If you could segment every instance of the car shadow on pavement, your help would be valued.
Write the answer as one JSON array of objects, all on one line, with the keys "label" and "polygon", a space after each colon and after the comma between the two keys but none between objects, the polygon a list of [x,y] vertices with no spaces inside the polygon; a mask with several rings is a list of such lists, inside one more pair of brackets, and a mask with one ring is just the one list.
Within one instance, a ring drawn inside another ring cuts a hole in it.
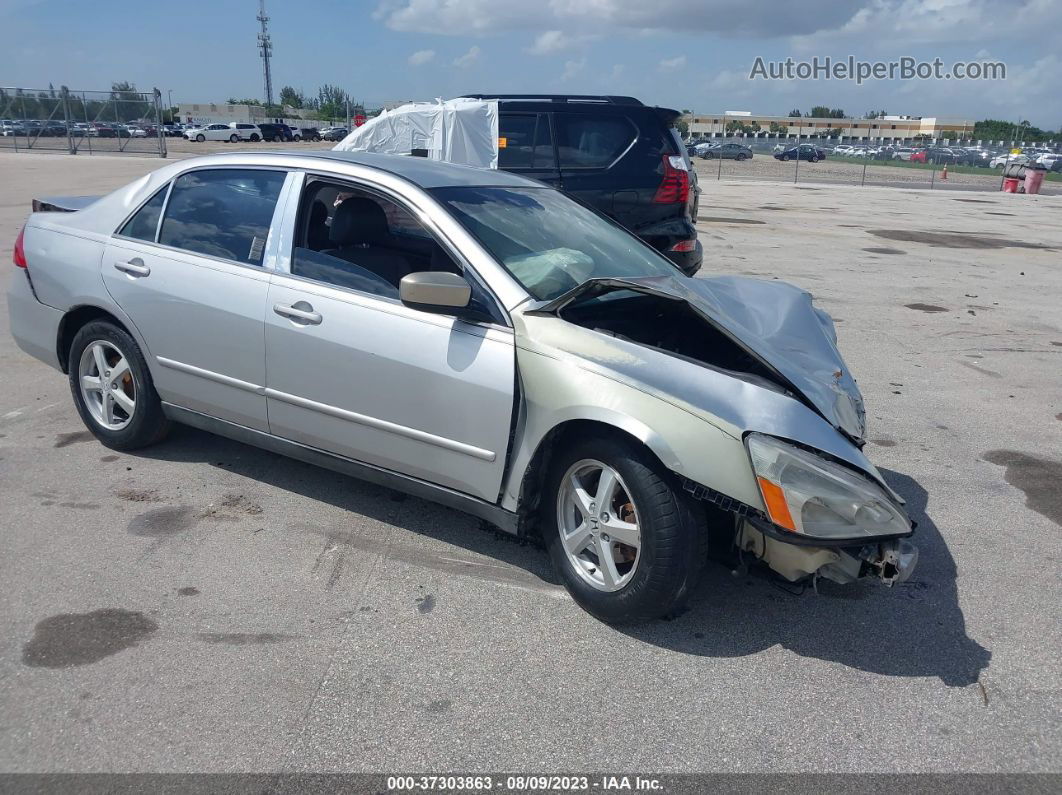
[{"label": "car shadow on pavement", "polygon": [[899,472],[880,470],[891,486],[906,500],[911,517],[919,524],[912,540],[919,549],[919,560],[911,579],[890,589],[873,580],[844,585],[820,581],[817,596],[810,587],[798,596],[799,589],[777,587],[769,574],[756,571],[737,577],[718,563],[710,563],[686,613],[672,621],[625,628],[626,634],[647,643],[689,654],[716,657],[740,657],[779,645],[802,656],[835,662],[863,671],[892,676],[939,677],[946,686],[962,687],[974,684],[988,664],[992,653],[967,635],[956,586],[957,567],[939,531],[927,512],[928,494],[917,481]]},{"label": "car shadow on pavement", "polygon": [[[430,537],[477,555],[483,555],[533,575],[525,580],[550,588],[560,586],[545,551],[515,538],[464,513],[381,486],[183,425],[175,425],[165,443],[133,452],[136,456],[173,462],[204,463],[290,493],[332,506],[411,533]],[[353,522],[341,522],[335,527],[314,527],[310,521],[300,521],[283,528],[290,533],[347,534]],[[425,554],[419,562],[430,567],[437,556]],[[350,538],[366,550],[375,549],[371,542]],[[392,545],[380,542],[376,551],[386,553]],[[419,563],[414,553],[406,556],[407,562]]]}]

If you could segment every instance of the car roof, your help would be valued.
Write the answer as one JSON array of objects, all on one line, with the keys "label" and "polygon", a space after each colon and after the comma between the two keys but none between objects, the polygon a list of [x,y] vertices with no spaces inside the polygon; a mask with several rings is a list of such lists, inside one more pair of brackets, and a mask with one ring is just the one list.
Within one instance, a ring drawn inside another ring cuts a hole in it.
[{"label": "car roof", "polygon": [[[331,150],[311,152],[303,150],[271,150],[253,153],[264,157],[279,156],[354,164],[376,169],[404,179],[424,189],[444,187],[488,186],[501,187],[543,187],[542,183],[503,170],[487,169],[433,160],[415,156]],[[225,156],[238,157],[238,153],[233,153]]]}]

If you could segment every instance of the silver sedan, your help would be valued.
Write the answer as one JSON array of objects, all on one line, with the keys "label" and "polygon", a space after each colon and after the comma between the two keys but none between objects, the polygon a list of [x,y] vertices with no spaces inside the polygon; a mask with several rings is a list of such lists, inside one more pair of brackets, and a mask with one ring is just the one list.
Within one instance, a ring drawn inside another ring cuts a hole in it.
[{"label": "silver sedan", "polygon": [[824,577],[841,583],[872,575],[889,585],[909,575],[916,557],[904,504],[862,452],[865,429],[862,399],[837,347],[832,321],[796,286],[736,277],[690,278],[623,228],[550,188],[510,173],[450,165],[417,158],[347,152],[221,154],[172,163],[103,198],[41,198],[16,243],[9,301],[12,332],[22,349],[67,374],[79,414],[101,444],[126,451],[159,442],[173,422],[191,425],[465,510],[511,533],[543,541],[569,591],[587,610],[607,621],[643,620],[680,611],[711,551],[731,562],[757,560],[791,582]]}]

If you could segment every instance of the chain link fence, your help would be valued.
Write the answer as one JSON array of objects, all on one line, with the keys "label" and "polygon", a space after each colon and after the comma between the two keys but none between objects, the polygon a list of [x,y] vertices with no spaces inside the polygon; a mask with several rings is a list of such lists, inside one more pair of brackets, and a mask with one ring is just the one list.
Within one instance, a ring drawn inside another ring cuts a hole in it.
[{"label": "chain link fence", "polygon": [[1056,142],[1042,144],[1013,140],[935,140],[888,143],[800,137],[759,137],[738,135],[691,141],[687,148],[701,181],[716,179],[743,179],[795,183],[815,183],[933,189],[998,191],[1002,189],[1004,176],[1011,176],[1022,167],[1035,162],[1046,170],[1040,193],[1062,196],[1062,146]]},{"label": "chain link fence", "polygon": [[23,87],[0,87],[0,151],[31,152],[59,152],[71,154],[134,154],[167,157],[160,91],[138,92],[134,90],[90,91],[64,88],[35,89]]}]

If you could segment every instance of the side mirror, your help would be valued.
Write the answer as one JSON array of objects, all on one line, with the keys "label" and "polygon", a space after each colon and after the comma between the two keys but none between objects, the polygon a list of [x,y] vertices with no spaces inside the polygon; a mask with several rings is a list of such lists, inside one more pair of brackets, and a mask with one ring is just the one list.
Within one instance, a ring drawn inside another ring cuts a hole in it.
[{"label": "side mirror", "polygon": [[399,296],[403,304],[422,311],[453,315],[460,314],[457,310],[468,308],[471,298],[471,286],[461,275],[441,271],[437,272],[418,272],[409,274],[400,279]]}]

